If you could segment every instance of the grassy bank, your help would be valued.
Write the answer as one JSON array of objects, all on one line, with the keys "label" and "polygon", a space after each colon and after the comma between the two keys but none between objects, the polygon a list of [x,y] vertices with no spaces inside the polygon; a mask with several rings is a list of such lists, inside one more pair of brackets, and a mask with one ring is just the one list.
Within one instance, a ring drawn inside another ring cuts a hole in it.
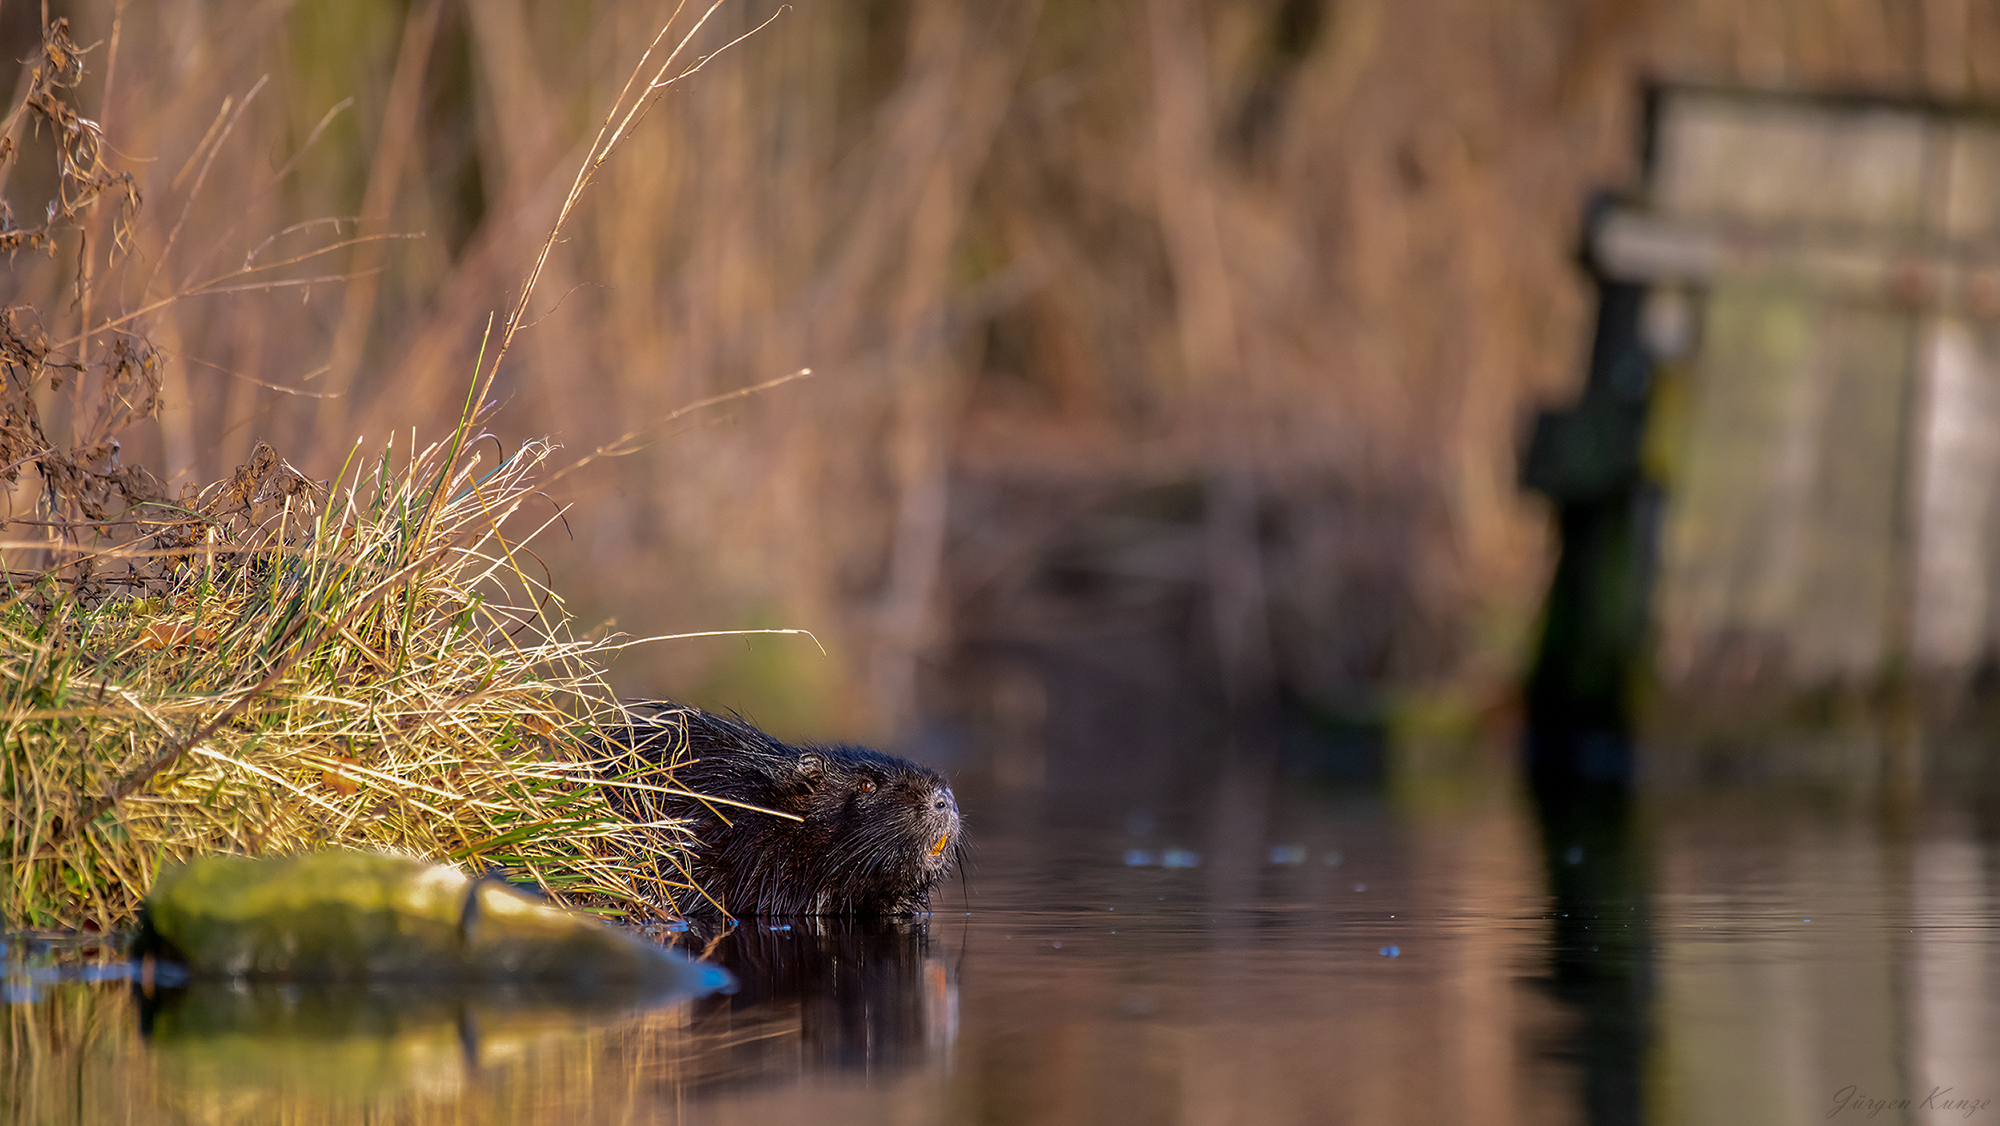
[{"label": "grassy bank", "polygon": [[[34,926],[113,927],[128,919],[161,864],[212,850],[259,855],[330,846],[389,848],[481,867],[502,864],[563,895],[624,905],[661,896],[621,855],[662,845],[662,827],[642,832],[612,815],[591,778],[582,736],[615,705],[602,682],[594,643],[569,636],[560,601],[538,580],[528,540],[556,517],[534,485],[549,448],[536,444],[507,456],[459,448],[463,433],[448,443],[357,458],[335,482],[308,482],[266,448],[235,476],[166,511],[144,542],[90,553],[99,574],[168,553],[158,592],[111,593],[78,581],[75,557],[8,591],[0,610],[0,837],[5,866],[0,918]],[[526,535],[509,535],[510,520],[530,525]]]},{"label": "grassy bank", "polygon": [[[336,289],[372,276],[366,269],[319,276],[320,259],[379,242],[373,235],[344,238],[338,217],[299,224],[261,238],[235,267],[220,243],[200,248],[185,282],[162,273],[188,214],[184,209],[149,256],[140,178],[119,168],[102,126],[76,106],[88,57],[56,19],[29,65],[21,101],[0,125],[0,249],[16,253],[13,300],[0,313],[0,926],[113,929],[128,922],[162,864],[213,851],[260,855],[329,847],[383,848],[531,879],[562,900],[626,915],[671,911],[692,889],[672,876],[679,824],[632,825],[609,810],[600,787],[623,767],[593,760],[592,731],[618,711],[598,658],[623,643],[617,636],[579,637],[532,544],[564,518],[542,489],[555,475],[548,441],[509,444],[479,430],[503,358],[524,324],[552,247],[592,178],[664,89],[697,69],[662,28],[606,116],[504,321],[489,325],[456,426],[438,443],[357,441],[331,476],[315,480],[262,441],[224,478],[174,494],[137,456],[193,357],[172,351],[198,298]],[[197,194],[254,91],[224,108],[183,169]],[[48,263],[75,263],[59,294],[24,301]],[[316,133],[267,179],[254,174],[266,195],[285,190]],[[330,397],[233,369],[231,378],[312,398]],[[278,246],[285,237],[325,230],[329,241],[300,248]],[[625,452],[604,447],[564,468]],[[46,216],[39,225],[19,226],[14,214]]]}]

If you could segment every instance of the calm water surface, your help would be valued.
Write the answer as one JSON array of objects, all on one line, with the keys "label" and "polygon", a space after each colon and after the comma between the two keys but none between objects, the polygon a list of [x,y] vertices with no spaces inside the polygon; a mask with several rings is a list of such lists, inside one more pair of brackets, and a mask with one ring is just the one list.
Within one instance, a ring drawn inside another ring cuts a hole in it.
[{"label": "calm water surface", "polygon": [[549,996],[211,987],[144,995],[127,981],[42,981],[17,962],[8,980],[0,1112],[18,1122],[489,1122],[1248,1123],[2000,1121],[2000,853],[1976,803],[1790,802],[1711,796],[1538,818],[1533,804],[1500,782],[1346,796],[1302,786],[1222,783],[1209,806],[1182,813],[1119,806],[968,802],[977,853],[969,888],[950,887],[923,925],[741,929],[712,949],[744,979],[737,995],[661,1006]]}]

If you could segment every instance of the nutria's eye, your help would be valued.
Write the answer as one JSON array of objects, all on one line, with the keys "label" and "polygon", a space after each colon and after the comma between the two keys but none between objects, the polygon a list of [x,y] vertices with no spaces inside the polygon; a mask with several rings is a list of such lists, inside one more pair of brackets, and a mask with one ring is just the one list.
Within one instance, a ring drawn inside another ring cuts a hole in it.
[{"label": "nutria's eye", "polygon": [[877,784],[872,780],[864,779],[860,784],[860,790],[864,793],[873,793],[877,788]]},{"label": "nutria's eye", "polygon": [[946,809],[946,800],[942,797],[938,797],[934,803],[934,809],[941,810]]}]

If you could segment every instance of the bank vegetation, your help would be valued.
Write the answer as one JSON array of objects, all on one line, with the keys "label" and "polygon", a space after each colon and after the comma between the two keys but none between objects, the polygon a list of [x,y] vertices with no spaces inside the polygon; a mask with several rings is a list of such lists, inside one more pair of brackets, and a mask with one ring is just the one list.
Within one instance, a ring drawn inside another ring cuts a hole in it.
[{"label": "bank vegetation", "polygon": [[[598,747],[593,734],[618,708],[602,670],[620,635],[578,635],[535,547],[567,524],[543,486],[562,471],[548,441],[506,443],[482,429],[496,372],[528,312],[540,264],[531,259],[509,315],[487,321],[487,344],[460,372],[462,403],[456,423],[428,442],[411,426],[356,440],[316,477],[264,441],[220,479],[171,486],[133,454],[173,394],[178,317],[204,300],[353,284],[366,273],[324,266],[372,239],[337,221],[268,234],[239,256],[178,243],[187,208],[162,222],[79,97],[90,55],[60,18],[48,25],[0,137],[0,156],[17,194],[42,190],[25,225],[6,212],[0,238],[15,267],[70,263],[68,299],[0,308],[0,586],[0,919],[7,926],[112,931],[128,923],[161,865],[205,853],[283,854],[328,847],[383,849],[504,873],[567,902],[629,917],[665,914],[693,890],[672,864],[679,824],[635,825],[609,810],[602,786],[672,784]],[[543,260],[594,175],[660,91],[691,66],[661,32],[584,156],[542,251]],[[181,173],[195,189],[212,176],[260,181],[264,192],[283,192],[300,167],[296,158],[271,169],[230,167],[224,143],[242,108],[227,101]],[[257,386],[281,386],[253,370],[230,373]]]}]

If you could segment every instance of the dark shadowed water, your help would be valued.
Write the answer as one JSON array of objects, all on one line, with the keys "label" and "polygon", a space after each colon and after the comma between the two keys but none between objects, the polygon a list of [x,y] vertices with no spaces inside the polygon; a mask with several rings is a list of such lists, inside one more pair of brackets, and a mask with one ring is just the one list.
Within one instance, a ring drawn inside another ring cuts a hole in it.
[{"label": "dark shadowed water", "polygon": [[2000,865],[1990,808],[1969,800],[1776,799],[1712,794],[1538,817],[1535,805],[1498,775],[1427,785],[1392,783],[1362,792],[1226,779],[1190,810],[967,799],[977,851],[969,888],[949,887],[929,921],[911,925],[754,927],[723,938],[712,951],[744,980],[737,995],[651,1006],[548,996],[210,987],[144,992],[128,981],[52,981],[15,962],[0,1039],[0,1118],[13,1122],[1245,1123],[1744,1123],[2000,1121]]}]

